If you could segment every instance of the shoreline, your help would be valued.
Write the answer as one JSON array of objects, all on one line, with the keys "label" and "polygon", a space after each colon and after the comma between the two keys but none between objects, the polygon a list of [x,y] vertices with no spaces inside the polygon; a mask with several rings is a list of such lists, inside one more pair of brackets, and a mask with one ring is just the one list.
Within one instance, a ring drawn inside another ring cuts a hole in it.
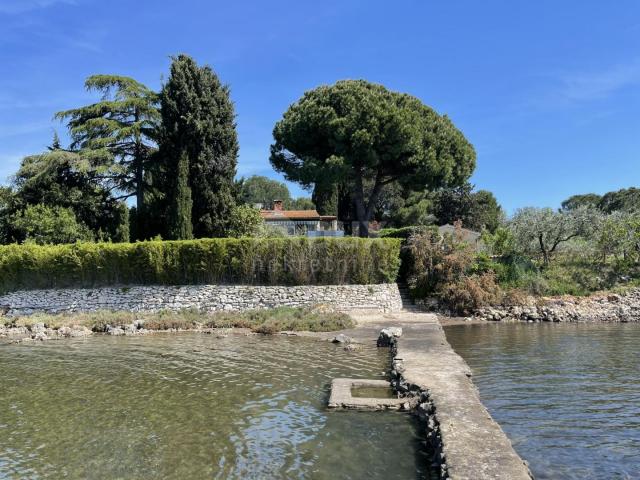
[{"label": "shoreline", "polygon": [[528,297],[522,302],[513,305],[484,307],[476,310],[472,316],[474,320],[495,321],[554,322],[591,323],[617,323],[640,322],[640,288],[635,288],[621,294],[613,293],[600,293],[585,297],[562,296],[558,297]]}]

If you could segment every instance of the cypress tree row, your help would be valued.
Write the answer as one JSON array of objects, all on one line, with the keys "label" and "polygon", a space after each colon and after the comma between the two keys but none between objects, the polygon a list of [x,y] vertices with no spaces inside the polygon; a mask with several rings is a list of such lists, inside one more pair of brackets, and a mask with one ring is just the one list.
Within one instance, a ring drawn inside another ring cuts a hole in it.
[{"label": "cypress tree row", "polygon": [[[187,159],[188,181],[184,183],[191,191],[191,219],[177,218],[170,220],[172,232],[183,234],[185,221],[193,224],[192,234],[195,238],[224,236],[230,212],[235,205],[234,190],[234,177],[236,172],[238,149],[234,107],[228,86],[222,85],[217,76],[209,66],[199,67],[193,59],[185,54],[173,58],[169,78],[162,91],[161,98],[161,110],[163,130],[160,146],[165,173],[178,172],[177,163],[181,163],[183,152]],[[178,193],[184,198],[169,199],[176,207],[175,214],[186,216],[186,187],[177,185],[185,179],[179,175],[169,176],[168,181],[173,183],[173,188],[166,190]]]},{"label": "cypress tree row", "polygon": [[177,168],[175,175],[176,183],[171,205],[169,223],[169,229],[168,234],[170,239],[189,239],[193,238],[193,233],[191,212],[193,205],[191,190],[189,186],[189,159],[186,152],[182,152],[178,161]]}]

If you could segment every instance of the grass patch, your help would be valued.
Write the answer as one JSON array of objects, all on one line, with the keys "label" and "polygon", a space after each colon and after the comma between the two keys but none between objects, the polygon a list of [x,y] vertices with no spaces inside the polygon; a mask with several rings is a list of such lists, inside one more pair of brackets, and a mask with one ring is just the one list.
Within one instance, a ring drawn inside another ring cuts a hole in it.
[{"label": "grass patch", "polygon": [[169,330],[173,329],[192,330],[202,328],[248,328],[255,332],[269,334],[285,331],[302,331],[323,332],[340,330],[354,327],[355,323],[347,314],[330,311],[316,307],[295,308],[291,307],[280,307],[272,309],[254,310],[240,312],[225,312],[205,313],[193,310],[184,310],[176,312],[165,311],[157,313],[144,313],[101,311],[82,313],[42,314],[4,319],[7,325],[29,327],[37,323],[44,323],[47,328],[59,328],[65,326],[84,326],[96,332],[105,332],[109,325],[113,327],[129,325],[136,321],[144,321],[144,328],[150,330]]}]

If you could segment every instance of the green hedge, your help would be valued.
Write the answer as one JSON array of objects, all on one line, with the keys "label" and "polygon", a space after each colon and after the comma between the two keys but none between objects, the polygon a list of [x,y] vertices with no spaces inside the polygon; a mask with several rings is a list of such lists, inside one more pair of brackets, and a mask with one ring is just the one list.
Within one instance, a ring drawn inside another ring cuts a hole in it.
[{"label": "green hedge", "polygon": [[398,238],[406,240],[412,235],[430,232],[437,232],[437,226],[405,226],[407,227],[393,228],[387,228],[379,230],[379,238]]},{"label": "green hedge", "polygon": [[251,284],[274,285],[339,284],[363,284],[393,282],[398,274],[400,241],[391,239],[361,239],[357,238],[323,239],[293,238],[279,238],[201,239],[188,241],[155,241],[132,243],[84,243],[41,246],[30,244],[0,246],[0,293],[23,289],[108,286],[112,285],[189,284]]}]

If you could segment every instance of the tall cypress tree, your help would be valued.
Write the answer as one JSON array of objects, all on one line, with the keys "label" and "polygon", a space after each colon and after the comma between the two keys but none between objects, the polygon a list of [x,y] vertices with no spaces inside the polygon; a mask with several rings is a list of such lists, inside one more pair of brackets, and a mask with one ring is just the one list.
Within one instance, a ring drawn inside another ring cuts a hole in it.
[{"label": "tall cypress tree", "polygon": [[[161,110],[163,129],[160,148],[166,172],[179,171],[175,166],[181,159],[184,151],[188,159],[188,185],[191,190],[192,202],[191,217],[194,237],[224,236],[231,209],[235,206],[234,189],[234,177],[236,172],[238,149],[234,107],[230,97],[229,87],[221,83],[217,76],[209,66],[199,67],[193,59],[185,54],[173,58],[169,77],[161,93]],[[177,183],[180,176],[175,176],[169,180]],[[170,203],[182,203],[182,200],[170,199]],[[167,190],[176,193],[182,190],[175,188]]]},{"label": "tall cypress tree", "polygon": [[193,238],[192,218],[192,212],[193,204],[191,192],[189,185],[189,159],[186,152],[182,152],[179,158],[175,175],[176,184],[172,195],[169,222],[169,239],[189,239]]}]

